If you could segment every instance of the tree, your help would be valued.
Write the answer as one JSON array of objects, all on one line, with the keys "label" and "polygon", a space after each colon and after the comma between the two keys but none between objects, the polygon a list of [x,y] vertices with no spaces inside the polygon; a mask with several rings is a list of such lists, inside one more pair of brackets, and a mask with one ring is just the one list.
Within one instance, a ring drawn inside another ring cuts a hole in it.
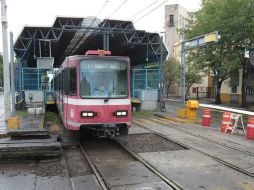
[{"label": "tree", "polygon": [[201,83],[203,75],[202,76],[202,71],[196,67],[196,65],[192,63],[190,63],[187,65],[186,74],[186,89],[185,100],[187,95],[189,91],[189,90],[193,84],[197,84]]},{"label": "tree", "polygon": [[202,8],[198,11],[190,15],[189,25],[186,31],[187,36],[191,37],[204,34],[218,30],[221,36],[221,38],[218,43],[209,44],[206,46],[202,47],[190,52],[192,61],[198,64],[199,68],[206,70],[210,69],[214,73],[217,89],[216,94],[215,103],[219,104],[221,103],[220,94],[221,86],[223,82],[230,77],[232,73],[241,68],[243,69],[242,93],[244,102],[245,88],[245,78],[247,61],[244,57],[244,50],[249,48],[254,42],[254,1],[252,0],[202,0]]},{"label": "tree", "polygon": [[180,71],[179,66],[180,68],[179,62],[174,59],[175,58],[170,58],[169,60],[165,60],[162,64],[163,76],[163,82],[166,92],[167,96],[169,95],[170,91],[170,86],[178,81],[180,75]]}]

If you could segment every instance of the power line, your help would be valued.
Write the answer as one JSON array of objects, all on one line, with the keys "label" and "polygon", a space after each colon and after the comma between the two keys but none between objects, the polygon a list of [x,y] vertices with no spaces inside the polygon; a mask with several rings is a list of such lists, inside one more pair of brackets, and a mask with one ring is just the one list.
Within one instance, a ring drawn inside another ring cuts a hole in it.
[{"label": "power line", "polygon": [[89,27],[92,26],[97,18],[101,13],[107,5],[108,4],[110,0],[106,0],[104,3],[104,4],[98,12],[91,23],[90,22]]},{"label": "power line", "polygon": [[163,1],[161,4],[160,4],[154,8],[144,15],[139,18],[132,23],[135,23],[139,21],[151,13],[162,5],[166,3],[168,0]]},{"label": "power line", "polygon": [[123,6],[128,0],[124,0],[124,2],[116,8],[113,12],[108,18],[109,19],[111,17]]},{"label": "power line", "polygon": [[145,11],[145,10],[149,8],[153,5],[159,1],[161,0],[158,0],[154,1],[154,2],[150,4],[146,7],[138,12],[133,16],[129,19],[127,20],[131,20],[141,13]]},{"label": "power line", "polygon": [[98,17],[101,13],[103,10],[107,5],[109,1],[110,0],[106,0],[104,4],[97,14],[96,15],[95,17]]},{"label": "power line", "polygon": [[107,5],[108,4],[110,0],[106,0],[101,8],[96,15],[93,20],[89,25],[89,27],[92,26],[97,18],[101,13]]}]

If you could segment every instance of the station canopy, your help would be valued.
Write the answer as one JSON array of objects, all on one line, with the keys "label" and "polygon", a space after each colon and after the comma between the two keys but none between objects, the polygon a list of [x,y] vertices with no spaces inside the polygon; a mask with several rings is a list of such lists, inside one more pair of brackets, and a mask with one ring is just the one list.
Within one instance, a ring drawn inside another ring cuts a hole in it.
[{"label": "station canopy", "polygon": [[23,67],[36,67],[37,62],[36,61],[38,57],[50,57],[54,58],[54,67],[59,67],[67,56],[76,55],[83,55],[88,50],[106,49],[111,51],[112,55],[129,56],[131,60],[132,67],[146,65],[155,65],[160,63],[161,59],[164,60],[168,53],[166,48],[162,42],[161,44],[161,39],[158,33],[150,33],[143,30],[136,30],[132,22],[131,21],[113,20],[106,19],[102,20],[92,17],[83,18],[63,17],[56,17],[56,18],[52,26],[47,27],[31,26],[26,26],[23,28],[14,45],[14,51],[16,56],[21,63]]}]

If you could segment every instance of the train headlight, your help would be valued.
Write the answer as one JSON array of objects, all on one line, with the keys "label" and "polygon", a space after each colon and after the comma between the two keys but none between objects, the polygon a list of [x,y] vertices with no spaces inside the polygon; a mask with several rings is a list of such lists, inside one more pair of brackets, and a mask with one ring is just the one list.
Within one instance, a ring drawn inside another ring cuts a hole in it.
[{"label": "train headlight", "polygon": [[127,117],[128,113],[128,111],[124,110],[120,110],[115,112],[114,113],[113,115],[117,117]]},{"label": "train headlight", "polygon": [[96,113],[92,111],[82,111],[81,113],[81,117],[86,118],[94,118],[96,115]]}]

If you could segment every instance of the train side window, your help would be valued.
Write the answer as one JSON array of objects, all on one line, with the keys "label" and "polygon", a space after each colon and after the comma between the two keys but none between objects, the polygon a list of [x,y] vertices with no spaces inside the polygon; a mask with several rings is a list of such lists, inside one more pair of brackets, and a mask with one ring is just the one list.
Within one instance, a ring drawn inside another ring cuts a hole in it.
[{"label": "train side window", "polygon": [[69,71],[69,83],[70,81],[69,86],[69,95],[73,96],[77,94],[77,87],[76,72],[76,68],[70,68]]},{"label": "train side window", "polygon": [[56,88],[56,90],[59,91],[59,74],[57,77]]},{"label": "train side window", "polygon": [[63,73],[62,71],[59,75],[59,90],[62,95],[63,93]]},{"label": "train side window", "polygon": [[69,77],[70,79],[69,74],[70,76],[69,71],[70,69],[69,68],[65,68],[63,72],[63,78],[64,84],[63,89],[64,87],[64,93],[65,95],[69,95],[70,84],[70,80]]}]

